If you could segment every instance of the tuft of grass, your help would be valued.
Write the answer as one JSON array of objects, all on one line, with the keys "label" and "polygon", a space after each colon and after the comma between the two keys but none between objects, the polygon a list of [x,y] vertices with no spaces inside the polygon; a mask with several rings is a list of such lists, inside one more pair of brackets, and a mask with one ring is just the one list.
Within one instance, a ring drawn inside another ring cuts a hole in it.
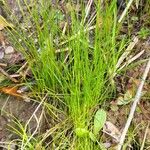
[{"label": "tuft of grass", "polygon": [[[98,107],[110,98],[115,89],[113,83],[112,74],[114,73],[117,62],[123,50],[125,44],[124,40],[117,40],[119,34],[119,30],[121,25],[117,23],[117,13],[116,0],[109,2],[105,1],[102,7],[100,0],[93,2],[93,6],[86,5],[82,2],[78,4],[80,7],[80,12],[77,13],[74,6],[74,2],[70,0],[66,5],[68,9],[66,16],[58,8],[58,3],[54,7],[52,3],[44,0],[38,1],[33,1],[29,5],[26,0],[23,1],[22,5],[19,0],[17,0],[23,20],[22,22],[15,18],[17,16],[12,16],[12,20],[16,27],[12,30],[10,30],[10,37],[15,47],[23,53],[33,74],[33,78],[36,84],[33,88],[33,92],[43,94],[48,91],[49,95],[54,103],[59,103],[59,109],[63,111],[65,106],[69,118],[72,122],[72,126],[71,130],[75,131],[78,128],[85,129],[91,131],[93,130],[93,125],[91,122],[93,118],[93,115]],[[87,150],[96,150],[100,146],[90,140],[89,136],[79,137],[73,132],[68,140],[70,144],[69,145],[72,149]],[[90,7],[93,7],[95,14],[91,15]],[[61,138],[61,144],[65,142],[66,138]],[[66,23],[66,25],[62,28],[59,24]],[[61,107],[60,101],[66,104]],[[65,135],[64,132],[55,132],[59,135],[61,133]],[[61,95],[57,100],[56,95]],[[22,8],[25,4],[26,10]],[[56,133],[54,137],[57,137]],[[98,140],[99,142],[100,136]]]}]

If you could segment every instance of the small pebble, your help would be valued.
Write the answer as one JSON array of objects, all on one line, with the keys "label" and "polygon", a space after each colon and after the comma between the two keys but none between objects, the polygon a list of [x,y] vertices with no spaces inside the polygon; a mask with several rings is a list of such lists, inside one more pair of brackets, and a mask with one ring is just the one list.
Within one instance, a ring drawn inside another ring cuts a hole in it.
[{"label": "small pebble", "polygon": [[5,54],[10,54],[14,52],[14,48],[12,46],[8,46],[5,50]]},{"label": "small pebble", "polygon": [[111,147],[112,144],[109,142],[107,142],[105,143],[102,144],[106,147],[104,148],[108,148],[107,149]]},{"label": "small pebble", "polygon": [[4,57],[4,51],[0,51],[0,59],[3,59]]}]

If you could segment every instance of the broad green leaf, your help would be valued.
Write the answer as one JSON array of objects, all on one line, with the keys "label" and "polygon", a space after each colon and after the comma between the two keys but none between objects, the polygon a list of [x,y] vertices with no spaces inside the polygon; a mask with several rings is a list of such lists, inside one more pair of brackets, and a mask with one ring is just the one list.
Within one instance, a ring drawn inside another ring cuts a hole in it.
[{"label": "broad green leaf", "polygon": [[97,140],[95,136],[92,132],[89,132],[89,136],[92,141],[94,142],[98,141]]},{"label": "broad green leaf", "polygon": [[94,117],[94,130],[93,131],[96,136],[103,127],[106,121],[106,112],[102,109],[101,109],[97,111]]},{"label": "broad green leaf", "polygon": [[76,127],[75,132],[78,137],[84,137],[88,135],[89,133],[89,131],[87,129],[83,128],[77,128]]}]

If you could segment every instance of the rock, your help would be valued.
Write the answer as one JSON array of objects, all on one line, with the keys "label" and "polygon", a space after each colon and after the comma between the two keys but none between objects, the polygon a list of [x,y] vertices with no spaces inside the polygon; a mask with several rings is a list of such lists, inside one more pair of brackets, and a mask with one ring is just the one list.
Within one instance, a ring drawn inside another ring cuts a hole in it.
[{"label": "rock", "polygon": [[5,54],[9,54],[14,53],[14,48],[12,46],[8,46],[5,50]]}]

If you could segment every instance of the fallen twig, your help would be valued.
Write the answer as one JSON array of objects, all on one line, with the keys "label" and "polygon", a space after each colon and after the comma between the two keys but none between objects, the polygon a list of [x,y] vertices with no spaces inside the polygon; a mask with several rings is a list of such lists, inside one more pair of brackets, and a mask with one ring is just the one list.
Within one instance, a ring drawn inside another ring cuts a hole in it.
[{"label": "fallen twig", "polygon": [[93,0],[89,0],[85,9],[86,15],[85,13],[84,23],[85,23],[87,16],[88,16],[91,9],[91,6],[93,2]]},{"label": "fallen twig", "polygon": [[142,94],[142,90],[146,79],[149,71],[150,69],[150,57],[146,67],[142,77],[142,79],[137,91],[135,96],[134,101],[131,107],[128,119],[127,120],[126,124],[121,135],[120,140],[118,145],[117,150],[121,150],[125,139],[125,137],[127,133],[129,127],[133,118],[136,107],[140,100]]},{"label": "fallen twig", "polygon": [[117,21],[120,23],[122,21],[126,14],[131,5],[133,1],[134,0],[129,0],[129,1],[125,9],[121,15],[119,20]]},{"label": "fallen twig", "polygon": [[12,81],[16,83],[19,81],[9,75],[4,69],[0,67],[0,72],[3,74]]},{"label": "fallen twig", "polygon": [[[134,58],[135,60],[135,56],[133,59],[132,57],[132,61],[130,59],[130,62],[128,61],[121,66],[121,65],[131,52],[134,47],[137,43],[138,42],[138,38],[136,37],[134,37],[132,42],[130,42],[130,43],[125,51],[120,57],[115,67],[114,73],[112,74],[112,78],[114,78],[116,76],[117,72],[118,71],[119,71],[124,68],[124,67],[133,61]],[[141,56],[141,53],[145,52],[144,51],[144,49],[140,54]],[[136,56],[137,58],[137,55]]]},{"label": "fallen twig", "polygon": [[20,76],[20,74],[13,74],[11,75],[10,76],[10,77],[15,78],[21,77]]},{"label": "fallen twig", "polygon": [[27,62],[26,62],[20,67],[22,68],[18,68],[20,69],[15,73],[19,73],[27,66]]},{"label": "fallen twig", "polygon": [[148,124],[146,128],[144,136],[140,150],[143,150],[144,148],[145,143],[148,132],[150,124],[150,122],[148,122]]},{"label": "fallen twig", "polygon": [[118,71],[122,70],[122,69],[130,64],[141,56],[145,51],[146,50],[142,50],[142,51],[134,56],[130,59],[125,62],[118,70]]},{"label": "fallen twig", "polygon": [[8,65],[5,63],[0,63],[0,66],[5,67]]},{"label": "fallen twig", "polygon": [[121,56],[118,61],[116,65],[116,70],[119,68],[122,63],[127,57],[131,52],[134,47],[137,43],[138,42],[138,38],[136,37],[135,36],[132,42],[130,42],[130,43],[126,50],[125,51]]},{"label": "fallen twig", "polygon": [[46,99],[48,95],[48,93],[47,93],[39,104],[36,108],[32,115],[27,122],[25,126],[25,128],[26,130],[28,126],[32,119],[35,118],[36,122],[37,120],[37,124],[36,128],[30,137],[29,137],[24,145],[22,143],[21,149],[24,149],[26,146],[30,141],[36,133],[38,131],[40,123],[41,120],[43,115],[43,110],[38,120],[37,116],[36,118],[36,114],[37,112],[40,108],[43,103],[44,105],[44,102]]},{"label": "fallen twig", "polygon": [[69,51],[69,48],[64,48],[66,49],[58,49],[54,52],[57,53]]}]

